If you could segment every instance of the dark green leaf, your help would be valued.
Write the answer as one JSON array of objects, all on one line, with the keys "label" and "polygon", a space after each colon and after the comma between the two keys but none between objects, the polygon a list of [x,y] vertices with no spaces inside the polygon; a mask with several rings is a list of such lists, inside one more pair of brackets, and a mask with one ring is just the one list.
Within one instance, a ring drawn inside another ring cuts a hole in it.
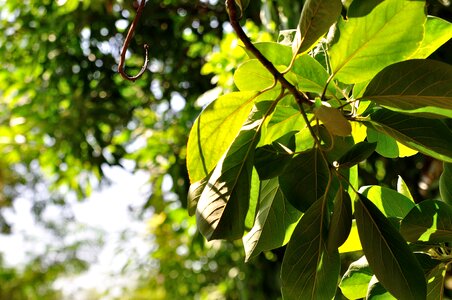
[{"label": "dark green leaf", "polygon": [[396,139],[403,144],[418,151],[444,161],[452,162],[452,131],[447,127],[443,121],[436,119],[431,119],[414,117],[384,109],[379,109],[370,115],[371,121],[363,123],[367,126],[372,126],[379,131],[388,135]]},{"label": "dark green leaf", "polygon": [[444,162],[443,165],[443,171],[440,178],[439,185],[439,189],[441,197],[441,199],[449,204],[452,204],[452,163],[448,163]]},{"label": "dark green leaf", "polygon": [[396,298],[389,293],[378,280],[374,274],[369,283],[368,292],[367,290],[366,300],[396,300]]},{"label": "dark green leaf", "polygon": [[315,149],[313,149],[300,154],[294,158],[283,174],[279,178],[281,188],[288,201],[295,207],[301,211],[306,211],[309,207],[313,203],[323,195],[328,182],[329,174],[329,170],[319,151]]},{"label": "dark green leaf", "polygon": [[254,148],[259,139],[261,125],[265,119],[271,112],[274,106],[273,102],[258,102],[252,112],[228,151],[221,159],[215,168],[200,198],[197,206],[196,217],[199,230],[208,240],[217,239],[237,239],[242,237],[245,227],[244,223],[248,212],[251,184],[251,178],[253,167],[253,160]]},{"label": "dark green leaf", "polygon": [[400,231],[406,240],[412,242],[420,241],[437,243],[442,242],[448,242],[452,241],[452,206],[444,202],[435,200],[427,200],[421,202],[414,207],[402,221]]},{"label": "dark green leaf", "polygon": [[363,97],[365,99],[369,99],[383,106],[403,112],[417,113],[421,113],[425,116],[431,115],[438,115],[448,117],[452,117],[452,67],[448,64],[432,60],[425,60],[417,59],[396,63],[385,68],[374,77],[367,87]]},{"label": "dark green leaf", "polygon": [[288,165],[291,163],[293,154],[288,148],[276,142],[271,145],[266,145],[262,147],[256,149],[254,161],[254,164],[259,174],[259,178],[262,180],[269,179],[276,177],[282,174]]},{"label": "dark green leaf", "polygon": [[188,200],[187,209],[190,216],[194,215],[196,211],[196,207],[200,197],[208,181],[208,177],[205,177],[205,178],[190,185],[188,193],[188,197],[187,202]]},{"label": "dark green leaf", "polygon": [[292,48],[294,55],[305,52],[311,48],[322,36],[326,34],[328,30],[337,20],[341,12],[342,4],[340,0],[307,0],[304,5],[301,14],[300,20],[297,29],[294,42]]},{"label": "dark green leaf", "polygon": [[338,161],[339,167],[345,168],[349,168],[368,158],[375,150],[377,145],[376,143],[359,142],[353,146],[350,150],[340,157]]},{"label": "dark green leaf", "polygon": [[315,202],[305,213],[296,227],[288,244],[284,257],[281,270],[282,290],[283,298],[288,300],[299,299],[307,300],[326,299],[332,299],[335,294],[340,268],[340,257],[337,251],[330,252],[327,250],[326,239],[327,232],[326,223],[326,206],[322,198]]},{"label": "dark green leaf", "polygon": [[365,298],[367,294],[368,285],[373,275],[373,273],[369,266],[369,265],[365,256],[363,256],[358,260],[353,262],[349,265],[348,269],[343,276],[339,285],[341,289],[343,295],[350,299],[356,299]]},{"label": "dark green leaf", "polygon": [[350,7],[348,20],[339,19],[335,42],[331,47],[329,51],[332,70],[338,80],[345,83],[356,83],[365,81],[371,78],[385,67],[396,62],[402,61],[415,51],[423,37],[424,25],[426,18],[424,11],[425,1],[393,0],[387,0],[383,1],[366,14],[355,12],[362,10],[362,5],[367,6],[368,1],[356,0]]},{"label": "dark green leaf", "polygon": [[278,178],[261,181],[259,200],[259,206],[254,227],[243,238],[243,242],[247,260],[257,255],[263,251],[271,250],[283,246],[288,242],[297,223],[301,216],[301,212],[295,209],[285,198],[279,187]]},{"label": "dark green leaf", "polygon": [[334,207],[329,228],[327,245],[328,251],[332,252],[337,250],[347,239],[350,233],[351,228],[352,224],[352,207],[351,200],[349,194],[342,188],[341,184],[334,199]]},{"label": "dark green leaf", "polygon": [[444,295],[444,284],[446,273],[446,266],[444,263],[440,263],[426,274],[427,284],[427,300],[442,300]]},{"label": "dark green leaf", "polygon": [[418,262],[402,237],[375,205],[363,195],[360,194],[355,203],[355,216],[358,228],[359,235],[364,252],[371,268],[379,280],[388,291],[396,297],[403,300],[425,299],[426,295],[426,284],[423,272]]}]

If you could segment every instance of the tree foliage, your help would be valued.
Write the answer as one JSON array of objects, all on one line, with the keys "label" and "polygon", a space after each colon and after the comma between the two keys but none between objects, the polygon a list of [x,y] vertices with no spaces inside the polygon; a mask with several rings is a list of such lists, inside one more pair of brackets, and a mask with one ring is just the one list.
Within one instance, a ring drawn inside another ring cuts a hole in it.
[{"label": "tree foliage", "polygon": [[[429,283],[444,280],[444,273],[425,266],[418,256],[423,254],[437,266],[450,263],[449,235],[450,223],[448,196],[452,179],[448,177],[448,165],[452,159],[452,133],[450,119],[452,111],[452,67],[447,63],[425,59],[452,36],[452,25],[444,20],[427,16],[424,1],[391,0],[381,1],[353,1],[344,9],[339,1],[305,1],[292,46],[272,42],[252,44],[237,20],[244,11],[242,4],[228,0],[226,4],[232,26],[246,49],[249,59],[240,65],[234,73],[234,81],[239,91],[221,96],[201,113],[191,130],[188,145],[187,162],[191,183],[196,187],[190,190],[191,208],[195,212],[199,230],[208,239],[242,239],[247,257],[287,245],[281,269],[282,294],[284,299],[332,299],[340,286],[344,295],[356,299],[366,295],[353,296],[348,287],[349,275],[338,281],[340,273],[340,254],[342,243],[359,244],[365,257],[367,298],[379,293],[389,293],[398,299],[442,298],[442,290]],[[357,180],[357,165],[371,156],[374,150],[384,157],[405,157],[419,152],[444,162],[445,167],[440,186],[443,201],[424,201],[415,205],[408,190],[401,180],[399,192],[377,185],[365,188]],[[390,150],[391,144],[396,146],[395,156]],[[267,241],[267,235],[272,236],[272,242]]]}]

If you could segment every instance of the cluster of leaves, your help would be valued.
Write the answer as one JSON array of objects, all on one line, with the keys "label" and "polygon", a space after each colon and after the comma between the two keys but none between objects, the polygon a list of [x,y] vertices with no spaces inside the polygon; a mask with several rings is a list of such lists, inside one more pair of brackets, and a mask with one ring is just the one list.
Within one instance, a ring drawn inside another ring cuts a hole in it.
[{"label": "cluster of leaves", "polygon": [[[188,202],[188,212],[196,217],[199,230],[207,239],[242,239],[247,260],[262,252],[287,245],[281,269],[282,292],[284,299],[332,299],[340,286],[342,294],[351,299],[372,298],[385,293],[400,299],[421,299],[441,297],[446,266],[451,262],[449,244],[452,240],[451,203],[452,123],[452,69],[449,64],[425,59],[452,37],[452,24],[426,14],[425,1],[392,0],[354,1],[344,7],[341,1],[309,0],[304,4],[292,47],[276,43],[256,43],[252,45],[242,37],[250,58],[234,72],[234,82],[239,91],[221,96],[205,108],[192,127],[187,148],[187,165],[191,183]],[[419,152],[445,162],[440,182],[441,200],[428,200],[416,204],[403,180],[399,178],[397,191],[380,186],[358,186],[358,164],[375,152],[389,158],[409,156]],[[341,254],[362,249],[365,257],[351,264],[346,274],[339,282]],[[240,0],[237,7],[227,0],[232,25],[246,3]],[[244,34],[239,27],[234,27],[240,37]]]}]

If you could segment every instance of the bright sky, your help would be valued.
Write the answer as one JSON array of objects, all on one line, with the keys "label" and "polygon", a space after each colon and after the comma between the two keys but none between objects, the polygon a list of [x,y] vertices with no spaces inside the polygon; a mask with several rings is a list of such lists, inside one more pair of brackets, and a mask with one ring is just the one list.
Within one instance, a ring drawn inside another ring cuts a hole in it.
[{"label": "bright sky", "polygon": [[[119,293],[121,288],[134,282],[130,277],[125,278],[118,275],[129,259],[137,261],[145,261],[152,246],[151,237],[146,231],[146,219],[149,215],[140,220],[134,220],[130,215],[129,206],[140,207],[145,201],[149,191],[148,175],[144,172],[131,173],[119,167],[109,167],[104,169],[106,177],[113,181],[111,185],[99,191],[93,193],[90,198],[82,202],[70,201],[75,220],[74,224],[70,224],[69,229],[73,228],[74,232],[69,232],[65,239],[69,241],[80,237],[80,233],[88,237],[94,233],[91,228],[99,229],[105,232],[105,245],[99,252],[90,254],[97,256],[97,261],[86,273],[74,278],[58,280],[54,286],[62,289],[69,300],[84,299],[84,290],[96,289],[102,293],[108,288],[114,287],[111,291],[110,296],[102,299],[110,299]],[[7,220],[13,223],[14,233],[9,236],[0,235],[0,250],[4,255],[5,261],[12,266],[17,266],[26,261],[28,251],[35,253],[43,253],[46,246],[54,242],[54,238],[44,229],[34,223],[31,211],[31,200],[24,198],[19,198],[14,203],[14,212],[10,211],[6,214]],[[57,220],[62,212],[56,207],[51,207],[45,211],[44,215],[47,220]],[[127,242],[121,242],[121,236],[127,230]],[[30,236],[32,240],[24,238],[24,234]]]}]

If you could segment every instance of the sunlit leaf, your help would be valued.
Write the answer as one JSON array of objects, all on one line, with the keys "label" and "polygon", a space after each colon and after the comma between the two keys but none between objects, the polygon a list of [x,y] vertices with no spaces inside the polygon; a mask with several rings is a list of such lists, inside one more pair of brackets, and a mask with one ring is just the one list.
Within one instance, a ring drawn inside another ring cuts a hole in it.
[{"label": "sunlit leaf", "polygon": [[426,58],[439,48],[441,46],[452,38],[452,24],[443,19],[433,16],[427,16],[427,21],[425,25],[425,30],[424,37],[419,48],[409,57],[412,58],[419,58],[423,59]]},{"label": "sunlit leaf", "polygon": [[322,36],[326,34],[328,30],[337,20],[340,14],[342,8],[342,4],[340,0],[308,0],[304,3],[292,48],[293,55],[304,52],[310,49]]},{"label": "sunlit leaf", "polygon": [[256,59],[252,59],[245,62],[235,71],[234,76],[234,82],[238,89],[242,91],[260,91],[272,86],[275,82],[274,76]]},{"label": "sunlit leaf", "polygon": [[369,265],[365,256],[363,256],[356,261],[352,262],[343,276],[339,285],[343,295],[349,299],[356,299],[365,298],[367,294],[368,285],[373,275],[373,273],[369,266]]},{"label": "sunlit leaf", "polygon": [[452,206],[444,202],[436,200],[425,200],[416,205],[402,221],[400,231],[406,240],[412,242],[420,241],[429,242],[448,242],[452,241]]},{"label": "sunlit leaf", "polygon": [[416,50],[423,37],[424,25],[426,18],[424,11],[425,1],[393,0],[378,1],[381,2],[365,15],[361,12],[363,6],[367,6],[367,1],[352,1],[348,14],[348,20],[339,20],[336,35],[337,39],[333,43],[329,50],[331,65],[336,78],[340,81],[346,83],[356,83],[368,80],[385,67],[396,62],[404,60]]},{"label": "sunlit leaf", "polygon": [[366,196],[386,217],[391,218],[403,219],[411,210],[415,205],[410,199],[403,195],[391,189],[381,186],[376,185],[372,186],[364,186],[360,188],[359,192]]},{"label": "sunlit leaf", "polygon": [[359,195],[355,203],[355,216],[359,234],[363,249],[370,266],[376,276],[386,289],[393,295],[399,299],[425,299],[426,295],[426,284],[423,272],[418,262],[402,237],[375,205],[363,195]]},{"label": "sunlit leaf", "polygon": [[362,246],[360,241],[356,224],[356,220],[352,220],[352,225],[349,236],[348,237],[344,244],[339,247],[339,251],[340,253],[344,253],[358,251],[362,250]]},{"label": "sunlit leaf", "polygon": [[323,105],[314,109],[314,113],[317,118],[321,121],[331,134],[339,136],[346,136],[350,135],[352,130],[350,122],[347,120],[339,109],[332,107],[328,107]]},{"label": "sunlit leaf", "polygon": [[269,180],[265,180],[261,182],[259,198],[259,206],[254,227],[243,238],[243,242],[247,260],[257,255],[263,251],[274,249],[283,246],[288,242],[297,223],[301,216],[301,212],[295,209],[285,198],[279,187],[277,178]]},{"label": "sunlit leaf", "polygon": [[281,271],[282,294],[284,299],[292,300],[293,299],[331,299],[335,294],[340,268],[340,258],[337,251],[330,252],[327,250],[326,239],[327,230],[326,226],[326,208],[322,198],[313,204],[305,213],[296,227],[288,244],[283,260]]},{"label": "sunlit leaf", "polygon": [[208,106],[205,109],[196,120],[190,132],[187,148],[187,166],[191,183],[196,182],[206,177],[212,170],[233,141],[247,117],[257,96],[257,92],[241,92],[239,93],[231,93],[219,98]]},{"label": "sunlit leaf", "polygon": [[413,202],[414,202],[413,196],[412,195],[408,187],[402,177],[399,174],[397,182],[397,192],[403,195],[409,199]]},{"label": "sunlit leaf", "polygon": [[244,223],[248,212],[249,207],[254,148],[259,139],[261,125],[265,119],[271,112],[274,107],[272,102],[269,101],[257,103],[243,127],[227,152],[218,163],[209,179],[207,184],[202,193],[197,206],[196,217],[199,231],[209,240],[216,239],[237,239],[242,237],[245,227]]},{"label": "sunlit leaf", "polygon": [[403,144],[420,152],[447,162],[452,162],[452,131],[447,127],[443,121],[436,119],[429,119],[410,116],[385,109],[379,109],[370,115],[371,121],[363,123],[367,126],[372,126],[379,131],[396,139]]},{"label": "sunlit leaf", "polygon": [[364,99],[369,99],[383,106],[403,112],[407,112],[419,114],[423,116],[436,115],[448,117],[452,117],[452,66],[438,61],[417,59],[400,62],[387,67],[377,74],[368,85],[363,96]]}]

